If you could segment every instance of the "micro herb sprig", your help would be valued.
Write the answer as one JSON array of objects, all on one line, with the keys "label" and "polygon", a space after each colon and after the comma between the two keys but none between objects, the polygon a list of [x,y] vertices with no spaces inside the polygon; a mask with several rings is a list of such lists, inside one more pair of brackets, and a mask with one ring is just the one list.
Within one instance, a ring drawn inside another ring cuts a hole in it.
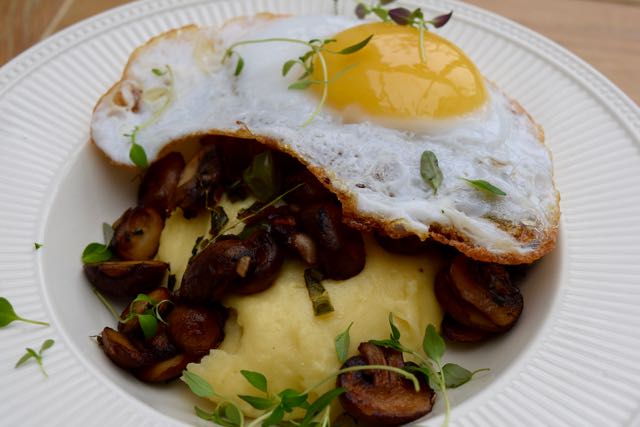
[{"label": "micro herb sprig", "polygon": [[[289,85],[287,89],[296,90],[304,90],[315,84],[322,85],[322,93],[318,103],[308,119],[302,124],[302,128],[310,124],[323,107],[327,99],[329,84],[339,78],[356,65],[355,64],[345,67],[330,78],[324,53],[329,53],[343,55],[353,54],[366,46],[374,35],[371,35],[361,41],[338,51],[330,50],[325,47],[329,44],[337,41],[333,39],[314,39],[307,41],[289,38],[271,38],[241,41],[232,44],[226,51],[222,59],[223,63],[234,56],[238,57],[233,76],[239,76],[243,70],[245,62],[242,56],[237,52],[236,48],[243,45],[278,42],[282,42],[305,45],[310,49],[300,57],[286,61],[283,65],[282,70],[283,77],[287,75],[295,65],[302,67],[302,73],[298,76],[297,81]],[[311,79],[315,67],[313,60],[317,57],[320,64],[322,73],[322,80]]]},{"label": "micro herb sprig", "polygon": [[34,358],[44,376],[48,378],[48,375],[44,368],[42,358],[43,360],[43,352],[53,346],[55,342],[53,339],[48,339],[43,342],[38,352],[31,348],[26,348],[26,352],[18,361],[15,366],[15,369],[27,362],[29,359]]},{"label": "micro herb sprig", "polygon": [[[213,243],[221,236],[233,229],[240,224],[244,223],[269,207],[274,205],[280,201],[289,194],[304,185],[304,183],[300,183],[276,197],[271,200],[271,201],[250,214],[226,226],[219,230],[217,234],[209,240],[208,244]],[[200,250],[205,249],[202,246]]]},{"label": "micro herb sprig", "polygon": [[[94,288],[94,292],[98,298],[119,323],[126,323],[133,319],[137,318],[140,326],[146,339],[152,338],[156,334],[158,326],[158,322],[167,323],[162,317],[160,311],[160,307],[166,303],[171,303],[171,300],[166,300],[157,301],[145,294],[140,294],[129,304],[129,312],[124,318],[120,316],[104,296]],[[144,311],[138,312],[139,304],[144,304]]]},{"label": "micro herb sprig", "polygon": [[16,314],[16,313],[10,302],[4,297],[0,297],[0,328],[6,326],[11,323],[15,321],[20,321],[33,324],[45,326],[49,326],[49,323],[27,319],[24,318]]},{"label": "micro herb sprig", "polygon": [[487,194],[499,196],[506,196],[507,193],[487,181],[479,179],[477,180],[472,180],[464,178],[460,178],[469,184],[470,186]]},{"label": "micro herb sprig", "polygon": [[36,251],[42,248],[43,246],[43,244],[36,242],[34,242],[34,248]]},{"label": "micro herb sprig", "polygon": [[[195,413],[201,418],[213,421],[224,426],[235,427],[250,427],[280,425],[286,415],[297,409],[304,411],[300,419],[290,421],[287,425],[293,425],[303,427],[327,427],[331,426],[330,404],[347,390],[340,387],[327,391],[312,402],[309,401],[309,394],[329,381],[334,381],[337,376],[345,373],[361,371],[382,370],[393,372],[411,381],[416,391],[420,391],[420,382],[413,372],[386,365],[362,365],[343,368],[331,374],[302,392],[291,389],[286,389],[276,393],[270,392],[268,379],[262,374],[258,372],[245,370],[240,371],[241,375],[256,389],[262,393],[258,395],[238,395],[238,397],[262,413],[249,423],[245,425],[244,416],[240,409],[229,398],[216,393],[211,385],[205,380],[196,374],[185,370],[181,378],[197,396],[208,398],[215,398],[220,402],[211,413],[195,406]],[[350,341],[349,332],[353,322],[341,333],[335,337],[335,348],[338,359],[342,364],[346,358]]]},{"label": "micro herb sprig", "polygon": [[137,136],[140,131],[157,121],[160,116],[164,113],[171,104],[175,98],[174,83],[174,76],[172,68],[166,64],[164,69],[154,68],[150,71],[157,77],[165,77],[166,86],[155,87],[143,91],[143,98],[146,102],[154,104],[162,100],[160,107],[153,110],[151,117],[141,124],[134,126],[132,131],[124,136],[130,138],[131,146],[129,153],[130,160],[137,166],[141,168],[147,168],[149,164],[148,159],[143,147],[137,143]]},{"label": "micro herb sprig", "polygon": [[96,242],[89,243],[85,248],[81,256],[82,262],[86,264],[91,263],[95,263],[107,261],[113,258],[113,254],[109,246],[113,236],[114,231],[110,224],[106,223],[103,223],[103,232],[104,244]]},{"label": "micro herb sprig", "polygon": [[355,13],[358,18],[363,19],[369,14],[373,14],[385,22],[394,21],[397,25],[416,27],[419,31],[419,51],[421,62],[426,62],[426,57],[424,45],[424,31],[428,30],[429,24],[435,28],[439,28],[445,25],[450,19],[453,13],[453,10],[447,14],[440,15],[430,20],[425,20],[422,10],[419,7],[412,11],[403,7],[388,9],[383,8],[396,0],[379,0],[377,4],[369,6],[361,2],[356,6]]},{"label": "micro herb sprig", "polygon": [[391,331],[390,338],[386,340],[371,340],[370,343],[380,346],[394,349],[401,352],[409,354],[417,360],[417,366],[410,366],[406,368],[411,372],[422,373],[428,380],[431,387],[435,390],[439,391],[443,398],[445,406],[445,418],[442,426],[448,426],[450,417],[451,405],[448,396],[447,389],[456,388],[470,381],[474,375],[480,372],[490,370],[486,368],[479,369],[472,372],[456,364],[450,363],[442,364],[442,358],[446,348],[444,340],[436,331],[435,327],[431,324],[427,326],[423,339],[423,354],[406,347],[400,342],[400,332],[394,322],[393,314],[389,313],[389,320]]}]

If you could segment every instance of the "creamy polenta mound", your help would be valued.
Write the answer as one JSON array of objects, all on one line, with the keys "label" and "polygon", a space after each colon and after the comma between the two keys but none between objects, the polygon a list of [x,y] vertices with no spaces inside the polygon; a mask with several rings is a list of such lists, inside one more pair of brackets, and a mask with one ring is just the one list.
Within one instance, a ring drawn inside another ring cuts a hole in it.
[{"label": "creamy polenta mound", "polygon": [[[341,365],[336,356],[334,339],[351,324],[349,356],[356,354],[359,343],[373,339],[384,339],[389,337],[389,313],[393,313],[404,344],[410,348],[420,348],[426,326],[432,324],[439,327],[442,317],[442,312],[435,298],[433,289],[435,274],[444,264],[437,254],[405,255],[392,254],[383,250],[370,235],[365,235],[366,265],[361,273],[345,281],[324,280],[323,284],[329,294],[335,311],[315,317],[304,280],[304,264],[294,259],[286,260],[275,283],[265,291],[247,296],[231,295],[221,301],[231,312],[226,324],[224,342],[198,363],[189,364],[188,370],[207,380],[218,394],[227,397],[248,416],[255,417],[261,414],[237,395],[255,395],[259,392],[250,385],[241,374],[241,370],[257,371],[265,375],[269,382],[269,391],[275,393],[288,388],[301,391],[313,386],[339,369]],[[162,236],[157,258],[169,262],[179,284],[196,238],[207,233],[210,227],[207,213],[190,220],[185,219],[179,210],[167,220]],[[225,197],[221,203],[233,224],[238,210],[252,204],[251,199],[231,205]],[[335,386],[333,378],[314,390],[310,395],[311,401]],[[300,412],[293,412],[292,417],[300,416]]]}]

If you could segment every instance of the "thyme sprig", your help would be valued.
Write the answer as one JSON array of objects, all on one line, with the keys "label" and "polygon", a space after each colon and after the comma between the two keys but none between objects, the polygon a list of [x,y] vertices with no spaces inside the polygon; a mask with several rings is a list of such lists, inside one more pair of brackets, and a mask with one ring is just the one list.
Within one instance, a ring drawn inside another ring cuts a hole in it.
[{"label": "thyme sprig", "polygon": [[397,0],[379,0],[377,4],[369,6],[361,2],[356,6],[355,13],[358,18],[363,19],[370,14],[374,14],[384,22],[388,22],[392,21],[399,25],[415,27],[419,30],[419,51],[421,62],[426,62],[426,57],[424,43],[424,31],[427,31],[429,24],[435,28],[439,28],[445,25],[450,19],[454,11],[441,15],[426,21],[421,8],[417,8],[412,11],[403,7],[388,9],[384,7],[396,1]]},{"label": "thyme sprig", "polygon": [[137,136],[140,131],[157,121],[161,115],[165,112],[174,100],[175,96],[174,85],[174,75],[171,66],[166,64],[164,69],[154,68],[151,70],[153,74],[159,77],[165,77],[167,86],[155,87],[144,91],[143,98],[146,102],[155,103],[159,101],[163,101],[159,108],[154,109],[151,116],[146,121],[139,125],[134,126],[132,131],[124,136],[130,138],[131,146],[129,153],[129,157],[134,164],[139,167],[144,168],[148,168],[148,159],[143,147],[137,143]]},{"label": "thyme sprig", "polygon": [[[146,339],[152,338],[156,334],[159,322],[166,324],[168,323],[161,317],[160,308],[164,303],[173,303],[168,299],[158,301],[144,294],[140,294],[130,303],[128,313],[125,317],[121,317],[114,308],[102,294],[94,288],[94,292],[98,298],[119,323],[127,323],[136,317]],[[144,309],[141,313],[137,312],[138,304],[144,304]]]},{"label": "thyme sprig", "polygon": [[26,348],[25,353],[18,361],[15,365],[15,368],[18,368],[32,358],[35,360],[44,376],[48,378],[48,375],[44,368],[43,363],[43,352],[53,346],[55,342],[53,339],[48,339],[43,342],[38,352],[31,348]]},{"label": "thyme sprig", "polygon": [[362,365],[340,369],[324,378],[304,391],[285,389],[277,393],[270,392],[267,378],[259,372],[244,370],[240,372],[246,380],[262,394],[258,395],[238,395],[238,397],[249,404],[253,408],[264,412],[246,425],[241,409],[228,398],[215,392],[213,388],[208,382],[198,375],[188,371],[184,371],[181,380],[187,384],[193,393],[201,397],[208,398],[212,397],[217,398],[220,402],[213,411],[209,412],[195,406],[195,413],[202,419],[214,421],[224,426],[235,427],[250,427],[279,425],[286,415],[297,409],[304,410],[303,418],[295,421],[294,425],[303,427],[318,426],[330,426],[330,419],[329,406],[331,402],[346,391],[343,387],[329,390],[312,402],[308,401],[310,393],[340,375],[346,373],[359,371],[382,370],[393,372],[411,381],[416,391],[420,391],[420,384],[415,374],[402,369],[386,365]]},{"label": "thyme sprig", "polygon": [[423,339],[423,354],[406,347],[400,341],[400,332],[394,321],[394,316],[390,312],[389,321],[391,332],[388,340],[371,340],[370,343],[380,346],[394,349],[412,356],[417,360],[417,366],[408,366],[407,371],[421,373],[427,378],[431,387],[442,395],[445,406],[445,415],[443,426],[448,426],[450,417],[451,406],[447,389],[456,388],[470,381],[476,373],[490,370],[486,368],[470,371],[456,364],[450,363],[443,364],[442,358],[446,349],[445,343],[432,324],[427,326]]},{"label": "thyme sprig", "polygon": [[[307,46],[309,50],[299,57],[285,62],[282,67],[282,76],[286,77],[293,67],[297,65],[302,68],[302,73],[298,76],[297,81],[289,85],[287,89],[296,90],[304,90],[313,85],[322,85],[322,93],[319,101],[310,116],[301,126],[305,127],[311,123],[323,107],[328,96],[328,87],[330,83],[341,76],[357,64],[352,64],[339,71],[333,76],[329,77],[327,63],[324,54],[328,53],[344,55],[353,54],[366,46],[374,35],[371,35],[361,41],[338,51],[331,50],[326,48],[328,44],[336,42],[336,39],[312,39],[308,41],[290,38],[270,38],[239,41],[229,46],[222,58],[223,63],[235,56],[237,59],[234,71],[234,76],[239,76],[244,68],[245,60],[236,50],[239,46],[264,43],[283,42]],[[312,76],[315,70],[315,58],[317,58],[321,68],[322,80],[313,79]]]}]

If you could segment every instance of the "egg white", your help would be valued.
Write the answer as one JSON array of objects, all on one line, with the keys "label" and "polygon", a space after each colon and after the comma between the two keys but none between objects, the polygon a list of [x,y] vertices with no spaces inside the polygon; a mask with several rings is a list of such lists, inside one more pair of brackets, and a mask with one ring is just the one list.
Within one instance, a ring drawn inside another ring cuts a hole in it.
[{"label": "egg white", "polygon": [[[308,126],[302,127],[319,101],[313,92],[286,89],[298,77],[294,69],[287,77],[282,77],[282,63],[306,53],[306,46],[283,42],[247,45],[236,48],[246,63],[240,76],[233,75],[236,64],[235,56],[221,64],[223,53],[231,43],[242,40],[282,37],[301,39],[327,38],[362,21],[337,16],[275,17],[270,14],[233,21],[219,29],[189,27],[151,41],[134,53],[123,77],[125,83],[142,91],[167,86],[167,76],[157,76],[151,70],[169,65],[173,73],[172,99],[161,115],[137,132],[135,141],[143,147],[149,159],[153,159],[171,142],[191,135],[211,132],[234,133],[241,131],[276,141],[279,148],[293,154],[308,166],[322,170],[331,181],[331,188],[355,201],[357,212],[363,216],[386,221],[425,237],[433,223],[454,228],[469,241],[495,254],[513,253],[523,255],[536,250],[549,229],[557,226],[557,193],[554,187],[550,154],[541,142],[541,131],[525,113],[492,84],[487,82],[487,104],[478,111],[457,119],[427,122],[370,120],[366,118],[342,117],[326,105]],[[95,143],[117,163],[130,164],[131,133],[135,127],[148,122],[157,106],[142,101],[135,112],[131,105],[120,106],[112,102],[117,86],[96,105],[92,125],[92,136]],[[420,177],[420,157],[426,149],[437,155],[444,179],[436,194]],[[541,235],[523,244],[499,226],[500,222],[525,226]],[[462,178],[487,180],[508,194],[504,197],[491,196],[471,187]]]}]

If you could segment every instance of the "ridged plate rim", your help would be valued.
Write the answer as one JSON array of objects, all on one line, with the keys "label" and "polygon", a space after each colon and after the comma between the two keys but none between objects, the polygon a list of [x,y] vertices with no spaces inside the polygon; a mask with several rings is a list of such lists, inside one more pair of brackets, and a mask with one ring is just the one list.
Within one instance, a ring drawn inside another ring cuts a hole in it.
[{"label": "ridged plate rim", "polygon": [[[39,329],[20,325],[0,331],[0,376],[4,385],[0,398],[12,395],[24,396],[30,405],[49,405],[45,412],[30,411],[22,425],[138,425],[181,424],[139,403],[127,401],[114,388],[94,386],[97,379],[88,369],[77,366],[74,355],[65,344],[65,332],[53,323],[50,329]],[[553,314],[543,328],[546,336],[515,365],[519,371],[511,374],[508,383],[500,383],[495,397],[482,393],[464,404],[463,411],[454,411],[454,422],[460,425],[507,424],[518,407],[525,413],[540,416],[540,420],[556,420],[558,424],[571,425],[561,403],[576,406],[574,395],[581,395],[576,385],[560,382],[557,378],[575,379],[574,373],[548,367],[549,360],[563,364],[554,348],[559,339],[576,340],[576,352],[583,343],[593,343],[597,348],[597,340],[580,338],[582,334],[606,334],[598,323],[593,325],[572,307],[578,302],[589,303],[602,295],[591,279],[577,274],[561,290],[553,304]],[[81,145],[67,147],[68,159],[52,157],[57,162],[45,173],[46,177],[22,188],[12,181],[13,170],[0,170],[0,183],[16,184],[16,193],[0,196],[0,207],[23,202],[18,193],[37,193],[27,214],[26,229],[8,230],[16,223],[10,212],[0,218],[0,294],[9,298],[24,317],[52,319],[46,293],[42,288],[41,253],[25,249],[44,235],[44,225],[56,188]],[[419,3],[438,10],[453,8],[466,24],[475,25],[511,41],[565,72],[583,91],[599,101],[624,132],[636,150],[633,154],[640,171],[640,110],[624,93],[593,68],[557,44],[515,23],[467,4],[432,0]],[[6,111],[5,101],[9,92],[29,83],[32,73],[45,67],[58,55],[70,51],[88,39],[107,33],[122,24],[151,16],[159,20],[176,10],[209,3],[203,0],[146,0],[117,8],[72,26],[28,50],[0,69],[0,111]],[[625,301],[611,301],[610,306],[626,308],[640,299],[640,288],[631,286],[640,276],[640,245],[624,240],[629,253],[623,260],[628,265],[617,272],[619,264],[608,262],[600,265],[603,274],[617,274],[622,285],[629,285],[630,297]],[[14,370],[13,366],[23,347],[32,346],[50,336],[59,341],[47,361],[50,378],[45,381],[28,370]],[[619,417],[607,419],[612,423],[637,424],[640,400],[636,390],[640,384],[640,370],[630,368],[622,384],[615,384],[621,390],[629,390]],[[640,353],[640,334],[628,336],[629,352],[614,354],[611,363],[633,366],[627,355],[631,352]],[[573,239],[572,225],[590,220],[588,216],[570,211],[562,219],[563,232]],[[90,401],[103,398],[104,404],[78,417],[75,410],[65,405]],[[590,355],[575,358],[588,373],[598,368],[591,365]],[[626,313],[631,329],[640,330],[640,314]],[[283,4],[287,1],[247,0],[245,4]],[[597,252],[592,256],[587,247],[586,257],[579,258],[576,262],[598,261]],[[632,207],[624,211],[627,218],[638,214],[639,210]],[[631,228],[631,237],[640,237],[640,229]],[[293,9],[301,8],[296,0],[288,0]],[[640,201],[637,190],[631,194],[631,201]],[[576,329],[575,318],[585,324],[581,329]],[[622,337],[614,336],[613,343],[621,345]],[[0,128],[0,151],[5,136]],[[65,393],[51,400],[50,393]],[[592,423],[602,422],[595,413]],[[4,403],[0,403],[2,409],[13,410]],[[536,424],[531,420],[521,420],[523,424]],[[210,7],[217,7],[221,2],[213,2]],[[547,414],[538,412],[544,407]],[[527,402],[532,397],[538,401]]]}]

